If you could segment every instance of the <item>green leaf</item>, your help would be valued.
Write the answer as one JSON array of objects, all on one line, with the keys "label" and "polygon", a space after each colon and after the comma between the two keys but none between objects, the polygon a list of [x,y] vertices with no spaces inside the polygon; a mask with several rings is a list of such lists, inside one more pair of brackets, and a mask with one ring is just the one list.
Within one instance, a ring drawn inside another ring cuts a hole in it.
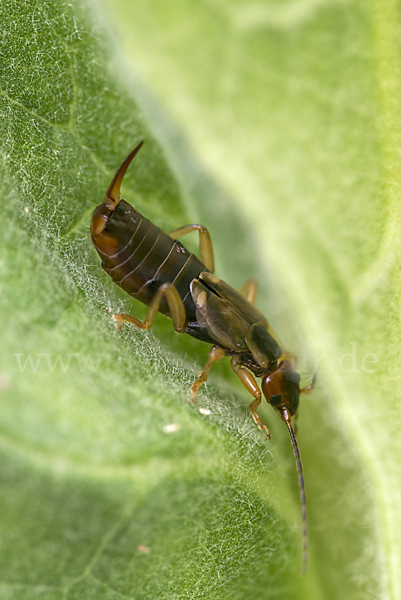
[{"label": "green leaf", "polygon": [[[398,514],[401,497],[399,399],[399,201],[399,22],[395,3],[331,2],[311,0],[197,3],[112,0],[88,9],[77,2],[4,1],[1,5],[0,173],[2,184],[0,323],[3,342],[0,351],[0,595],[6,599],[107,598],[398,598],[401,536]],[[273,436],[267,445],[246,411],[249,398],[227,366],[219,363],[195,406],[188,405],[188,390],[209,349],[187,336],[177,336],[162,315],[149,334],[132,329],[116,332],[108,312],[124,309],[142,318],[146,310],[117,290],[101,269],[89,236],[89,218],[122,160],[141,138],[146,141],[123,183],[126,199],[165,230],[196,220],[209,226],[217,255],[217,272],[237,287],[251,275],[261,281],[258,303],[290,350],[299,354],[304,381],[319,367],[317,390],[302,400],[298,437],[305,469],[310,531],[309,575],[302,577],[299,493],[291,447],[284,426],[267,407],[263,414]]]}]

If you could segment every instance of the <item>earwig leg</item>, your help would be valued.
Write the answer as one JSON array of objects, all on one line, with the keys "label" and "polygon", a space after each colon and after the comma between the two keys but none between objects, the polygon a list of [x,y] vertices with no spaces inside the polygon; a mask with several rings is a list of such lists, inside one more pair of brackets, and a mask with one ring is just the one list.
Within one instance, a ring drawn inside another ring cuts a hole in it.
[{"label": "earwig leg", "polygon": [[202,372],[198,375],[198,380],[193,383],[191,387],[191,395],[190,399],[192,403],[195,402],[197,392],[202,383],[206,381],[210,372],[212,366],[215,361],[221,360],[225,356],[225,352],[223,348],[219,347],[214,347],[209,354],[209,356],[205,366]]},{"label": "earwig leg", "polygon": [[200,260],[210,272],[214,273],[214,255],[213,248],[209,232],[207,228],[198,224],[190,224],[192,225],[183,226],[168,232],[168,234],[171,238],[175,239],[196,230],[199,232],[199,256]]},{"label": "earwig leg", "polygon": [[[310,392],[314,389],[316,382],[317,377],[317,373],[314,373],[311,384],[305,387],[300,389],[300,393],[308,393]],[[297,411],[293,418],[293,426],[294,434],[297,435],[298,429],[298,420],[299,412]]]},{"label": "earwig leg", "polygon": [[239,289],[240,293],[245,296],[248,301],[249,302],[253,304],[255,302],[257,294],[258,289],[258,285],[256,281],[252,279],[248,281]]},{"label": "earwig leg", "polygon": [[267,439],[270,439],[270,433],[268,428],[263,422],[256,409],[258,408],[261,402],[261,392],[252,373],[247,370],[238,363],[235,358],[232,358],[230,363],[233,370],[239,378],[244,387],[253,395],[254,399],[249,405],[250,410],[253,418],[258,427],[266,433]]},{"label": "earwig leg", "polygon": [[314,388],[316,383],[317,377],[317,373],[314,373],[311,384],[305,387],[300,390],[300,393],[307,393],[311,392]]},{"label": "earwig leg", "polygon": [[173,284],[169,283],[165,283],[159,287],[154,297],[151,302],[146,316],[143,323],[136,318],[126,313],[120,314],[114,314],[113,317],[117,322],[120,329],[124,321],[135,325],[141,329],[149,329],[153,323],[160,306],[163,296],[165,296],[167,301],[174,328],[178,332],[184,332],[186,317],[185,308],[181,298],[177,290]]}]

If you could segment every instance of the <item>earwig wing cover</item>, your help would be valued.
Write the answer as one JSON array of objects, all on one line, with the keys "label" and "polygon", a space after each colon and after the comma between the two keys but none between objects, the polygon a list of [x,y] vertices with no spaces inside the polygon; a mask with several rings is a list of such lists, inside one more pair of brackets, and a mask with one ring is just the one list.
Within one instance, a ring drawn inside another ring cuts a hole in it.
[{"label": "earwig wing cover", "polygon": [[267,321],[264,315],[239,292],[213,274],[205,271],[200,275],[200,279],[219,296],[226,299],[230,302],[232,309],[236,311],[251,324],[258,322],[263,322],[267,325]]},{"label": "earwig wing cover", "polygon": [[230,302],[221,298],[215,294],[198,280],[193,280],[190,287],[192,296],[196,307],[196,314],[198,322],[202,330],[220,345],[231,350],[246,351],[245,335],[249,326],[245,319],[239,315],[233,308]]},{"label": "earwig wing cover", "polygon": [[246,319],[250,326],[257,323],[267,331],[269,336],[275,340],[282,350],[283,346],[279,338],[261,311],[252,304],[238,291],[233,288],[225,282],[218,278],[213,274],[208,272],[204,272],[200,275],[200,279],[219,296],[228,300],[233,310],[235,310],[242,318]]}]

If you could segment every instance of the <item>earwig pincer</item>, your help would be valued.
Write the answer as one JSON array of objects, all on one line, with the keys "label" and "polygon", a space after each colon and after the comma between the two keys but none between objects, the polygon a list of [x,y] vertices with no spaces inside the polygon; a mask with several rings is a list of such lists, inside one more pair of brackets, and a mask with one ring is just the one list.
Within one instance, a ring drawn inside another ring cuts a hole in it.
[{"label": "earwig pincer", "polygon": [[[120,328],[125,321],[143,329],[149,329],[159,311],[171,318],[175,331],[185,333],[212,345],[205,367],[191,388],[191,401],[195,400],[200,385],[206,381],[213,364],[225,356],[231,357],[231,368],[254,399],[248,405],[255,423],[270,439],[270,433],[257,411],[263,395],[285,423],[290,435],[297,466],[302,507],[303,539],[303,569],[305,573],[307,556],[307,527],[305,490],[302,463],[291,418],[297,416],[300,394],[314,389],[315,377],[309,386],[300,389],[300,375],[296,372],[294,356],[285,352],[281,343],[264,316],[254,305],[257,293],[257,283],[253,280],[248,281],[238,292],[214,275],[214,254],[210,236],[207,228],[197,224],[187,225],[166,233],[147,219],[120,197],[120,187],[129,164],[143,145],[141,141],[125,160],[113,178],[102,203],[94,209],[91,224],[92,241],[101,259],[103,268],[118,286],[149,307],[144,322],[128,314],[113,314]],[[197,230],[199,237],[199,258],[185,248],[176,238]],[[261,390],[254,378],[261,378]]]}]

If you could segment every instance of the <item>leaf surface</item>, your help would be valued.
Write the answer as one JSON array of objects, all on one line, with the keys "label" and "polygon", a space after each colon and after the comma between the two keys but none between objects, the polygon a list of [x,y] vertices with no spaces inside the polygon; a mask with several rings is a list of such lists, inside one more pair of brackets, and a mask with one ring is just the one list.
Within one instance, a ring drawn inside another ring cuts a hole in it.
[{"label": "leaf surface", "polygon": [[[0,8],[3,26],[0,106],[2,203],[1,238],[1,399],[0,586],[4,598],[398,598],[401,555],[398,509],[400,499],[398,270],[399,176],[399,82],[398,20],[392,3],[295,1],[271,2],[160,3],[119,0],[89,10],[77,3],[5,1]],[[299,437],[307,484],[310,531],[310,558],[307,578],[300,576],[300,509],[291,448],[282,424],[267,408],[263,414],[274,438],[267,448],[246,411],[247,398],[227,366],[219,365],[195,407],[188,405],[188,390],[209,348],[175,333],[162,316],[151,333],[114,329],[108,310],[129,310],[143,318],[145,310],[115,289],[101,269],[89,238],[90,216],[124,157],[143,137],[146,143],[124,181],[124,197],[165,230],[196,220],[210,227],[218,261],[218,273],[238,287],[252,274],[262,282],[258,303],[289,349],[300,354],[304,380],[319,365],[317,391],[302,400]],[[178,424],[176,433],[166,433],[168,424]],[[197,408],[210,408],[211,416],[200,414]]]}]

